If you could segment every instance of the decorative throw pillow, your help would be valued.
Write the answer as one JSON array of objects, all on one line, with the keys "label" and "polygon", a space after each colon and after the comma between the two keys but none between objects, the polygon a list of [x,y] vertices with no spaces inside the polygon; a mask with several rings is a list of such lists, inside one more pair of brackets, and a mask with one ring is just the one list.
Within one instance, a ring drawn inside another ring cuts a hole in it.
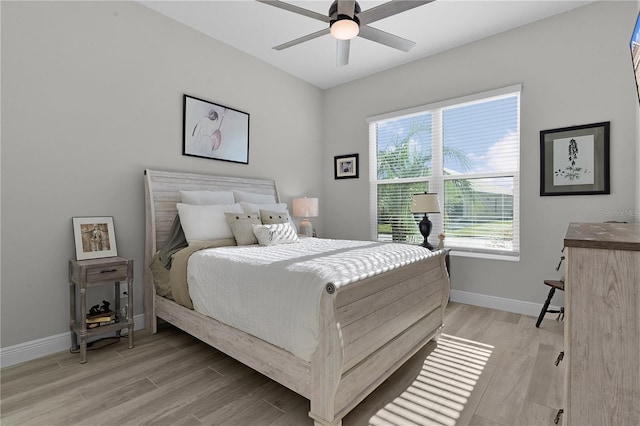
[{"label": "decorative throw pillow", "polygon": [[181,199],[182,203],[186,204],[199,205],[228,204],[234,204],[235,202],[234,196],[232,191],[180,191]]},{"label": "decorative throw pillow", "polygon": [[233,190],[233,194],[235,198],[235,202],[239,202],[243,201],[251,203],[264,204],[272,204],[276,203],[276,199],[274,195],[270,194],[261,194],[242,191],[237,190]]},{"label": "decorative throw pillow", "polygon": [[295,230],[290,223],[278,223],[280,224],[260,225],[253,225],[253,231],[257,238],[258,242],[261,246],[268,246],[272,245],[294,243],[299,242],[299,239]]},{"label": "decorative throw pillow", "polygon": [[285,213],[288,218],[289,223],[293,224],[293,220],[288,212],[288,207],[286,203],[282,203],[260,204],[241,201],[240,203],[244,212],[249,213],[259,212],[262,210],[271,211],[269,212]]},{"label": "decorative throw pillow", "polygon": [[253,230],[253,225],[261,225],[260,216],[256,213],[238,213],[228,212],[224,214],[238,246],[244,245],[259,244]]},{"label": "decorative throw pillow", "polygon": [[229,238],[233,238],[233,233],[225,218],[225,212],[229,212],[242,213],[242,207],[238,204],[202,205],[193,205],[178,203],[177,206],[183,230],[187,241],[189,245],[200,242]]},{"label": "decorative throw pillow", "polygon": [[285,212],[286,213],[276,212],[271,212],[268,210],[260,210],[260,219],[263,225],[271,225],[275,223],[289,223],[289,215]]}]

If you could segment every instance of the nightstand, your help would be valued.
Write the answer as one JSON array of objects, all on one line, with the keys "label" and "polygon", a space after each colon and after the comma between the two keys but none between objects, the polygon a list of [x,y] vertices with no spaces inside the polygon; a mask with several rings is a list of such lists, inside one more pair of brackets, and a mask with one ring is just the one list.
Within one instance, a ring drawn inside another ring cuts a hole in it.
[{"label": "nightstand", "polygon": [[[133,332],[134,328],[133,311],[133,260],[120,257],[100,258],[102,259],[80,260],[69,260],[70,301],[70,328],[72,343],[72,349],[78,349],[78,336],[80,340],[79,346],[81,357],[80,363],[86,363],[87,339],[91,336],[115,331],[118,337],[122,329],[128,328],[128,348],[133,348]],[[115,314],[117,322],[92,328],[87,327],[87,313],[86,292],[88,288],[107,284],[115,285]],[[125,319],[122,314],[120,307],[120,281],[127,282],[128,307]],[[76,312],[76,289],[79,289],[80,312]]]}]

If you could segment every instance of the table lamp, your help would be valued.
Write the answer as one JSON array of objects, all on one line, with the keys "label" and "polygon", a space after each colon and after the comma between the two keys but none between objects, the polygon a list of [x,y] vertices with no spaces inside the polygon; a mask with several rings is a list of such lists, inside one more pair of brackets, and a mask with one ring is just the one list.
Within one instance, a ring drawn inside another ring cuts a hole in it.
[{"label": "table lamp", "polygon": [[299,198],[293,199],[293,216],[303,218],[299,226],[299,233],[306,236],[311,237],[313,236],[313,227],[309,219],[311,217],[318,217],[318,198],[309,198],[305,197],[303,198]]},{"label": "table lamp", "polygon": [[423,213],[424,215],[422,219],[419,223],[419,229],[424,239],[422,246],[432,250],[435,248],[428,242],[428,238],[432,229],[432,223],[428,217],[428,213],[440,213],[439,201],[437,193],[426,193],[413,194],[412,201],[411,213]]}]

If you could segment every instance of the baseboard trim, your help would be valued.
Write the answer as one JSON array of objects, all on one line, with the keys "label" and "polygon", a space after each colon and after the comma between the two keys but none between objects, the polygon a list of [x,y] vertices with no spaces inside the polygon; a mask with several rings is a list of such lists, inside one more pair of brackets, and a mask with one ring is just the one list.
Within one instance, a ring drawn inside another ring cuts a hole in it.
[{"label": "baseboard trim", "polygon": [[[0,349],[0,367],[6,367],[63,351],[68,350],[71,345],[69,331],[56,335],[47,337]],[[542,304],[523,301],[456,290],[450,290],[450,300],[456,302],[537,317],[542,309]],[[134,316],[135,330],[144,329],[144,314]],[[551,309],[560,309],[556,306],[550,306]]]},{"label": "baseboard trim", "polygon": [[[0,368],[7,367],[49,355],[67,350],[71,347],[71,337],[69,332],[65,332],[57,335],[46,337],[0,349]],[[134,330],[144,329],[144,314],[134,316]]]},{"label": "baseboard trim", "polygon": [[[530,302],[493,296],[468,292],[456,290],[450,290],[450,300],[454,302],[489,308],[536,317],[540,314],[543,304],[534,303]],[[549,306],[549,309],[559,310],[559,306]]]}]

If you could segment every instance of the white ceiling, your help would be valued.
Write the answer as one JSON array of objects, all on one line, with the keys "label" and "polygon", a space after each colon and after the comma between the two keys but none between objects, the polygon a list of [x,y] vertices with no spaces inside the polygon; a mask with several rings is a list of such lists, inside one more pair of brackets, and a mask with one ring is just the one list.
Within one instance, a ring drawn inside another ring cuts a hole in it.
[{"label": "white ceiling", "polygon": [[[375,22],[371,26],[416,42],[415,48],[406,53],[359,37],[351,41],[349,64],[340,68],[335,65],[336,42],[329,34],[281,51],[274,51],[272,47],[325,28],[327,24],[314,19],[251,0],[165,1],[138,1],[144,5],[229,45],[254,56],[318,87],[324,89],[394,67],[486,37],[588,4],[594,1],[560,0],[549,1],[535,0],[438,0],[397,15]],[[289,0],[294,4],[326,15],[333,0]],[[359,3],[363,11],[386,1],[360,0]]]}]

